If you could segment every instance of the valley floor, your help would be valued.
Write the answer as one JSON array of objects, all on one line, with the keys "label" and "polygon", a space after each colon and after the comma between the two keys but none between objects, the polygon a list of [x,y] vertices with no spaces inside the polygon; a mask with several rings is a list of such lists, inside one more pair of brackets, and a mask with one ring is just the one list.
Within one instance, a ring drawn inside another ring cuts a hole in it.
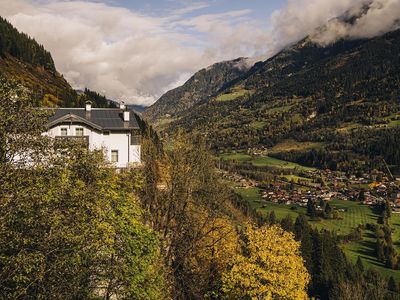
[{"label": "valley floor", "polygon": [[[245,153],[232,153],[220,155],[222,163],[229,163],[221,167],[226,169],[221,171],[223,176],[241,198],[250,204],[252,209],[266,216],[273,210],[278,220],[290,215],[294,219],[300,214],[307,215],[306,200],[314,197],[317,202],[324,198],[338,214],[337,218],[313,220],[307,217],[311,225],[318,228],[333,231],[342,236],[347,235],[356,229],[359,225],[378,224],[379,212],[375,209],[375,204],[379,203],[380,195],[385,195],[380,186],[390,186],[389,182],[380,185],[370,178],[359,179],[354,176],[346,177],[341,174],[337,174],[328,170],[324,171],[302,166],[298,164],[260,155],[256,157]],[[373,268],[383,275],[388,277],[392,276],[400,283],[400,271],[387,268],[377,260],[375,253],[375,247],[377,239],[374,232],[364,228],[362,232],[362,239],[358,241],[344,242],[341,245],[349,259],[355,262],[360,257],[366,269]],[[395,248],[400,252],[400,214],[394,206],[390,224],[393,232],[392,237]],[[361,190],[365,191],[364,202],[356,198]],[[324,182],[322,185],[317,183],[322,176]]]}]

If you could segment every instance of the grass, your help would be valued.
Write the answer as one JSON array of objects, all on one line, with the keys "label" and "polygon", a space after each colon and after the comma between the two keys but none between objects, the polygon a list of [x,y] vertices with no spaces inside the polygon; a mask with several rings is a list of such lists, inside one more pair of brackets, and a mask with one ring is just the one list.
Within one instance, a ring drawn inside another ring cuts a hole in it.
[{"label": "grass", "polygon": [[264,157],[257,157],[252,160],[252,164],[255,166],[271,166],[280,168],[285,169],[296,169],[308,171],[313,171],[316,169],[314,168],[306,167],[296,163],[282,160],[267,156],[262,156]]},{"label": "grass", "polygon": [[373,233],[369,231],[365,231],[363,236],[363,240],[359,242],[352,242],[343,246],[343,248],[348,258],[354,263],[357,261],[358,257],[362,259],[365,269],[372,268],[374,269],[384,276],[387,277],[393,276],[398,283],[400,280],[400,271],[396,270],[392,270],[387,268],[380,262],[375,258],[374,253],[374,246],[376,242],[375,237]]},{"label": "grass", "polygon": [[341,214],[342,220],[323,220],[316,222],[315,226],[320,229],[327,229],[333,231],[335,231],[339,234],[348,234],[351,230],[355,228],[360,224],[364,224],[371,223],[376,224],[378,216],[374,213],[370,207],[365,205],[361,205],[357,202],[339,200],[330,201],[330,205],[338,209],[342,209],[347,210]]},{"label": "grass", "polygon": [[[376,224],[377,220],[377,215],[373,213],[370,207],[354,202],[339,200],[332,200],[330,205],[339,209],[345,209],[345,212],[340,213],[342,219],[336,220],[330,220],[310,221],[311,225],[320,229],[325,229],[337,232],[337,234],[344,235],[349,233],[360,224],[372,223]],[[274,210],[278,216],[284,217],[289,214],[295,217],[300,213],[306,213],[306,208],[300,207],[296,210],[291,209],[294,205],[275,204],[270,202],[263,201],[258,193],[258,198],[254,195],[255,191],[251,191],[252,195],[241,194],[244,198],[252,203],[252,207],[257,209],[264,210],[267,212]]]},{"label": "grass", "polygon": [[219,156],[226,161],[235,161],[239,163],[251,163],[252,165],[261,167],[268,166],[285,169],[296,169],[306,171],[314,171],[316,168],[306,167],[296,163],[282,160],[278,159],[268,156],[261,156],[253,157],[247,154],[241,153],[226,153]]},{"label": "grass", "polygon": [[308,178],[295,175],[282,175],[284,176],[279,176],[285,178],[290,182],[298,183],[300,181],[312,181],[312,179]]},{"label": "grass", "polygon": [[305,209],[302,208],[298,211],[291,210],[289,206],[276,204],[264,201],[261,197],[260,190],[259,188],[251,188],[245,189],[241,188],[236,190],[243,198],[245,200],[250,203],[250,206],[265,215],[271,213],[269,212],[274,211],[278,219],[281,219],[285,217],[289,214],[295,219],[300,212],[306,213]]},{"label": "grass", "polygon": [[240,163],[252,161],[252,157],[250,155],[241,153],[228,153],[226,154],[221,154],[220,156],[223,160],[230,161],[235,161]]},{"label": "grass", "polygon": [[265,108],[267,114],[284,113],[289,111],[294,105],[286,105],[282,106],[279,106],[271,108]]},{"label": "grass", "polygon": [[279,152],[298,151],[302,151],[312,149],[317,149],[322,148],[324,144],[323,143],[313,142],[299,142],[292,139],[291,139],[280,142],[272,148],[272,152]]},{"label": "grass", "polygon": [[369,184],[367,183],[363,183],[361,184],[352,184],[351,186],[356,189],[361,189],[368,190],[369,188]]},{"label": "grass", "polygon": [[[377,224],[378,215],[368,206],[362,205],[356,202],[338,200],[330,201],[331,205],[339,209],[344,209],[347,211],[341,213],[342,220],[332,220],[310,221],[311,226],[314,226],[320,229],[325,229],[335,231],[339,234],[348,234],[351,230],[355,228],[360,224],[365,224],[370,223]],[[374,233],[367,230],[363,232],[363,240],[359,242],[352,242],[347,244],[343,244],[342,247],[349,259],[355,263],[358,257],[362,259],[365,269],[373,268],[386,277],[393,276],[396,281],[400,281],[400,271],[392,270],[387,268],[375,258],[374,251],[374,247],[376,240]],[[277,218],[281,219],[289,215],[294,219],[300,214],[306,214],[306,209],[300,206],[295,210],[292,209],[293,205],[288,205],[276,204],[264,201],[261,197],[259,188],[250,188],[248,189],[237,189],[237,191],[244,199],[250,203],[251,207],[265,215],[269,214],[273,210]],[[399,250],[400,250],[399,242],[400,238],[400,214],[393,214],[390,220],[391,226],[394,230],[393,236],[393,240]]]},{"label": "grass", "polygon": [[400,126],[400,114],[393,114],[388,117],[387,117],[383,119],[389,122],[389,123],[384,126],[388,128],[393,128],[399,126]]},{"label": "grass", "polygon": [[392,215],[390,219],[390,223],[391,227],[394,231],[392,237],[394,243],[398,250],[400,251],[400,214],[398,214],[392,213]]},{"label": "grass", "polygon": [[387,127],[392,128],[399,126],[400,126],[400,120],[391,120],[387,126]]},{"label": "grass", "polygon": [[229,93],[224,94],[220,94],[215,100],[215,101],[220,102],[231,101],[243,96],[247,94],[247,93],[251,93],[251,91],[245,89],[239,88],[241,89],[237,89],[233,90]]},{"label": "grass", "polygon": [[249,126],[255,129],[261,129],[265,127],[267,123],[268,122],[258,121],[254,121],[250,123]]}]

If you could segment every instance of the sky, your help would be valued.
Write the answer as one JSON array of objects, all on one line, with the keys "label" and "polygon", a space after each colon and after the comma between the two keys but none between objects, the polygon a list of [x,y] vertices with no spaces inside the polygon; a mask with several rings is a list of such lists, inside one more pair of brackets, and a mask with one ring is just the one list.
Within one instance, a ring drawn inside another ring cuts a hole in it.
[{"label": "sky", "polygon": [[[88,88],[106,95],[108,98],[133,104],[151,105],[165,92],[182,84],[195,72],[216,62],[249,56],[252,62],[267,58],[281,49],[308,35],[321,45],[329,44],[339,38],[354,38],[378,35],[393,27],[400,14],[400,0],[177,0],[149,0],[145,1],[129,0],[0,0],[0,15],[6,18],[18,29],[33,37],[52,53],[57,68],[76,89]],[[367,2],[373,7],[351,26],[332,19],[350,10],[357,11]],[[317,29],[325,25],[324,30]]]}]

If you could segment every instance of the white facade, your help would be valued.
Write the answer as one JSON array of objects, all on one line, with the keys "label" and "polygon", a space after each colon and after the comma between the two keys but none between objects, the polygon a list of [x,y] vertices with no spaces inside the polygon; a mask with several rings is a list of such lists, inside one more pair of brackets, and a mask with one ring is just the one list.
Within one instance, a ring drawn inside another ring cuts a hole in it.
[{"label": "white facade", "polygon": [[107,159],[113,163],[118,168],[124,168],[128,167],[132,164],[141,162],[141,146],[139,142],[135,141],[135,137],[133,137],[134,140],[132,144],[132,135],[131,131],[101,131],[90,127],[85,124],[60,124],[48,129],[47,135],[54,138],[64,136],[68,137],[75,136],[80,136],[83,128],[83,137],[88,137],[89,149],[92,150],[98,150],[103,149],[104,152]]}]

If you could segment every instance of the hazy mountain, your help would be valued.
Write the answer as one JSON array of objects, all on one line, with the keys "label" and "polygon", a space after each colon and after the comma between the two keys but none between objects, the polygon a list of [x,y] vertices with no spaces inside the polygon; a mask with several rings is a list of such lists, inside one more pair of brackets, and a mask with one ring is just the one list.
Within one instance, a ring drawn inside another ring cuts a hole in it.
[{"label": "hazy mountain", "polygon": [[133,110],[138,113],[143,113],[147,108],[146,106],[138,105],[127,105],[128,107],[129,108]]}]

